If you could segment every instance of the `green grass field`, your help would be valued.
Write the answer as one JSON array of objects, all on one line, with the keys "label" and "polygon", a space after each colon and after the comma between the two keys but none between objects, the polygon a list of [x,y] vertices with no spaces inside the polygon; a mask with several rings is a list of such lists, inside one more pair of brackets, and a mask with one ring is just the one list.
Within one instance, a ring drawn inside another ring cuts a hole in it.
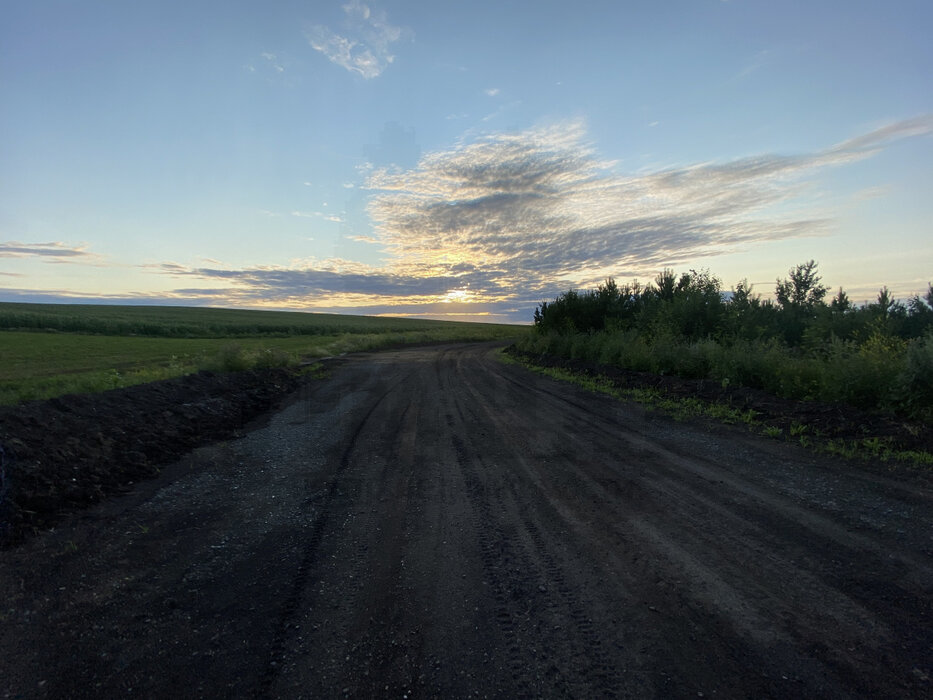
[{"label": "green grass field", "polygon": [[216,338],[274,336],[356,334],[403,332],[471,327],[491,330],[517,327],[492,324],[479,324],[412,319],[295,312],[221,309],[212,308],[9,303],[0,302],[0,330],[53,330],[118,336],[131,335],[155,337]]},{"label": "green grass field", "polygon": [[73,393],[93,392],[179,376],[203,369],[228,370],[287,365],[346,352],[380,349],[389,346],[440,341],[473,341],[514,338],[528,331],[520,326],[287,312],[175,307],[150,307],[0,303],[0,405]]}]

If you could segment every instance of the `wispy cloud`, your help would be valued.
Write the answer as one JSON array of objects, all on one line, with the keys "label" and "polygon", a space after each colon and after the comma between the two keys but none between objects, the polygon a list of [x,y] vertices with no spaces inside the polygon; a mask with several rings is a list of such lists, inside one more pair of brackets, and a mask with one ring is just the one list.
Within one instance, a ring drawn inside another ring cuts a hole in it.
[{"label": "wispy cloud", "polygon": [[499,269],[517,285],[534,285],[537,280],[583,280],[611,269],[618,274],[635,273],[762,241],[821,234],[827,223],[818,213],[803,217],[774,213],[800,193],[805,178],[819,169],[867,157],[877,148],[894,140],[933,132],[933,118],[925,117],[891,124],[814,154],[766,155],[723,163],[705,163],[638,174],[619,173],[615,164],[598,158],[581,122],[564,123],[510,134],[494,134],[456,148],[423,156],[417,168],[404,172],[374,171],[367,185],[376,192],[368,208],[380,239],[398,262],[432,264],[445,259],[468,259],[486,270]]},{"label": "wispy cloud", "polygon": [[87,251],[86,246],[69,246],[61,242],[33,243],[22,243],[15,241],[0,242],[0,258],[16,258],[37,257],[48,262],[88,262],[99,259],[96,255]]},{"label": "wispy cloud", "polygon": [[299,76],[290,69],[291,63],[286,54],[272,51],[263,51],[258,54],[253,61],[246,65],[247,72],[271,84],[288,87],[293,87],[298,84],[300,80]]},{"label": "wispy cloud", "polygon": [[280,73],[284,73],[286,69],[276,54],[269,52],[263,52],[260,56],[269,63],[276,72]]},{"label": "wispy cloud", "polygon": [[772,59],[772,52],[766,49],[758,52],[739,72],[736,76],[736,79],[741,80],[751,75],[761,69],[768,61]]},{"label": "wispy cloud", "polygon": [[608,273],[623,278],[651,275],[662,267],[689,264],[693,259],[774,240],[823,234],[827,228],[827,214],[799,210],[795,199],[807,191],[807,182],[821,169],[862,159],[898,139],[933,133],[933,116],[889,124],[817,152],[792,155],[766,155],[719,163],[701,163],[647,172],[621,173],[617,163],[599,157],[581,121],[566,122],[513,133],[497,133],[422,156],[415,167],[372,169],[365,184],[371,194],[368,210],[374,225],[373,236],[354,239],[380,245],[388,257],[383,265],[371,266],[345,261],[298,260],[287,266],[232,270],[166,264],[160,273],[201,281],[212,290],[178,289],[178,295],[219,295],[229,303],[351,308],[406,305],[415,307],[469,299],[491,311],[528,314],[536,303],[571,286],[590,285]]},{"label": "wispy cloud", "polygon": [[498,88],[489,88],[484,91],[487,96],[492,97],[496,96],[500,93],[500,89]]},{"label": "wispy cloud", "polygon": [[338,215],[330,214],[318,211],[311,212],[297,211],[292,211],[291,216],[302,218],[321,218],[325,220],[337,223],[341,223],[345,220]]},{"label": "wispy cloud", "polygon": [[487,123],[499,117],[504,113],[517,107],[523,103],[519,100],[515,100],[499,107],[497,110],[485,116],[481,120],[482,122]]},{"label": "wispy cloud", "polygon": [[865,134],[851,138],[834,147],[831,152],[841,154],[848,152],[857,154],[874,152],[879,148],[894,141],[909,137],[922,136],[933,133],[933,115],[922,115],[911,119],[896,122],[879,127]]},{"label": "wispy cloud", "polygon": [[[339,295],[343,298],[354,297],[377,300],[385,303],[387,297],[411,301],[434,301],[446,297],[451,290],[461,287],[463,282],[453,269],[446,275],[430,276],[410,274],[349,263],[337,265],[330,261],[322,261],[316,265],[305,267],[280,267],[272,266],[244,269],[190,268],[172,262],[151,268],[169,275],[227,282],[230,286],[208,291],[213,295],[223,294],[243,300],[277,302],[299,299],[319,298],[323,295]],[[186,289],[175,292],[190,294],[209,292],[205,290]]]},{"label": "wispy cloud", "polygon": [[406,31],[401,27],[390,24],[384,11],[374,10],[359,0],[351,0],[342,7],[345,13],[345,33],[340,34],[323,25],[311,25],[305,33],[307,40],[314,49],[322,53],[332,62],[367,79],[378,77],[395,58],[391,50],[391,45],[400,40]]}]

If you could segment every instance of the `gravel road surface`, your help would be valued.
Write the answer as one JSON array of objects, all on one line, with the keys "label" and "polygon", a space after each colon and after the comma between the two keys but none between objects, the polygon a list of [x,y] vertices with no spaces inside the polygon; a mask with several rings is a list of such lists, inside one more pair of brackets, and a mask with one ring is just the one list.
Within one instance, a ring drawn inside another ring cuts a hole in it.
[{"label": "gravel road surface", "polygon": [[72,516],[56,528],[0,555],[0,697],[443,697],[756,697],[931,697],[933,689],[933,493],[917,480],[815,455],[735,428],[679,422],[502,363],[493,344],[411,349],[347,358],[297,392],[284,408],[239,438],[196,450],[123,496]]}]

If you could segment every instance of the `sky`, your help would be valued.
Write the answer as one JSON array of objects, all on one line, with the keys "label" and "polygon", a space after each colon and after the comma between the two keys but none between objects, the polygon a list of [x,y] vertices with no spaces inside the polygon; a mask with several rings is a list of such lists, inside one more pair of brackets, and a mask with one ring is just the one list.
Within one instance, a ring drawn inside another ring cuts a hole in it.
[{"label": "sky", "polygon": [[867,301],[884,285],[901,298],[926,291],[933,267],[933,2],[797,0],[495,1],[338,0],[100,1],[3,0],[0,46],[0,301],[159,304],[281,309],[527,323],[536,305],[570,288],[591,288],[604,279],[649,281],[661,270],[709,269],[728,289],[746,278],[764,298],[795,264],[816,259],[825,284]]}]

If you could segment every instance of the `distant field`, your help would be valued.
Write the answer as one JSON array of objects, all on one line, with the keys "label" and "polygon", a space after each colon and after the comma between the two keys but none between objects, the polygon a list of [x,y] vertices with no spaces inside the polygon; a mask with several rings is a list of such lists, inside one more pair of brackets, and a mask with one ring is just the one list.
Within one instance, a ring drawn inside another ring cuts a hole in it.
[{"label": "distant field", "polygon": [[307,313],[196,308],[0,303],[0,404],[12,404],[31,399],[49,398],[67,393],[101,391],[185,374],[203,369],[226,370],[295,364],[300,361],[359,350],[373,350],[392,345],[439,341],[478,341],[521,336],[528,329],[517,326]]},{"label": "distant field", "polygon": [[109,335],[132,335],[162,337],[220,338],[264,336],[320,335],[404,332],[427,330],[435,332],[442,328],[473,332],[514,332],[521,327],[492,324],[479,324],[396,318],[274,311],[239,310],[184,307],[124,306],[7,303],[0,302],[0,330],[50,330]]}]

